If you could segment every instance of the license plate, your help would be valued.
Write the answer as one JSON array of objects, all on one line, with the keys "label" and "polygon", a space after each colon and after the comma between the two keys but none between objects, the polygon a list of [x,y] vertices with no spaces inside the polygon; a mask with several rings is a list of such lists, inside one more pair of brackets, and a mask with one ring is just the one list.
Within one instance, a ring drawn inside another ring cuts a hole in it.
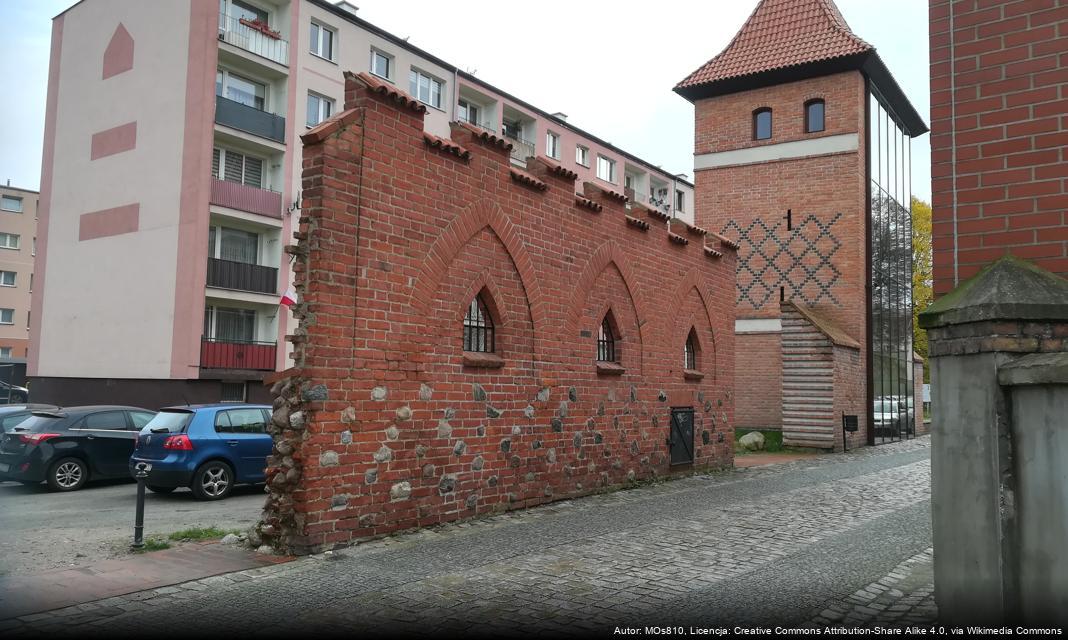
[{"label": "license plate", "polygon": [[8,471],[9,469],[9,465],[7,464],[0,463],[0,473],[3,473]]}]

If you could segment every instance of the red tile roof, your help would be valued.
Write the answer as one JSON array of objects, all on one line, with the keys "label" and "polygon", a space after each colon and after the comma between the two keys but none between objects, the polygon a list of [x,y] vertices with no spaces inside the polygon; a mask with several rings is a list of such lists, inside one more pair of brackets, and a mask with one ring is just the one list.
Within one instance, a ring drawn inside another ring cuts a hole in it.
[{"label": "red tile roof", "polygon": [[526,172],[511,166],[510,171],[510,175],[513,180],[521,184],[523,184],[540,191],[544,191],[548,189],[548,185],[534,176]]},{"label": "red tile roof", "polygon": [[355,74],[350,71],[346,71],[344,75],[346,79],[358,79],[369,88],[370,91],[377,93],[390,98],[417,113],[424,113],[427,111],[426,106],[407,93],[397,88],[393,85],[377,78],[366,72],[362,72]]},{"label": "red tile roof", "polygon": [[831,60],[874,51],[873,47],[853,33],[832,0],[761,0],[749,18],[727,47],[717,56],[692,73],[677,85],[676,89],[695,87],[770,71]]},{"label": "red tile roof", "polygon": [[457,144],[451,140],[434,135],[428,132],[424,132],[423,136],[427,145],[455,155],[466,160],[470,158],[471,152],[462,146]]}]

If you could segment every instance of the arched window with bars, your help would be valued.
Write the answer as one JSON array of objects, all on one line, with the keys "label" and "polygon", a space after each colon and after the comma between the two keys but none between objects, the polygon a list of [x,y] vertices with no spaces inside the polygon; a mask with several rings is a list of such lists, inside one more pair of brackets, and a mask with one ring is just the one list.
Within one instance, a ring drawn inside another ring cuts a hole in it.
[{"label": "arched window with bars", "polygon": [[698,356],[699,350],[695,331],[691,328],[684,346],[684,369],[693,371],[699,369]]},{"label": "arched window with bars", "polygon": [[495,353],[495,327],[482,293],[480,293],[473,298],[468,306],[463,323],[463,349],[468,352]]},{"label": "arched window with bars", "polygon": [[619,334],[610,310],[603,318],[599,328],[597,342],[597,361],[604,362],[619,362],[618,338]]}]

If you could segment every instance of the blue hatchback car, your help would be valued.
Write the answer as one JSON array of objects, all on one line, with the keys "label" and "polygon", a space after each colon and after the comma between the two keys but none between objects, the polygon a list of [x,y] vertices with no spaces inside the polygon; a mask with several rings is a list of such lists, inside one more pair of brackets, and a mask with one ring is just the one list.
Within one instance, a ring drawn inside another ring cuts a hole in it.
[{"label": "blue hatchback car", "polygon": [[146,486],[155,493],[169,493],[180,487],[189,487],[198,500],[219,500],[229,496],[235,484],[251,484],[265,482],[266,459],[272,451],[272,437],[266,432],[270,415],[270,406],[226,403],[164,408],[140,430],[134,452],[129,461],[130,474],[135,475],[137,463],[151,464]]}]

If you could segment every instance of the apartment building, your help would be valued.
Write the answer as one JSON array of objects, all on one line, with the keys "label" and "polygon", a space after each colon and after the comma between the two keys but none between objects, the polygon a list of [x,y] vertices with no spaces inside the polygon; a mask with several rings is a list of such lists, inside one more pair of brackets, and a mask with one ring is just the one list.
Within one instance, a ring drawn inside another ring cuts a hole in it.
[{"label": "apartment building", "polygon": [[34,280],[34,258],[36,251],[38,192],[14,187],[0,185],[0,359],[14,358],[19,359],[27,357],[29,347],[30,297]]},{"label": "apartment building", "polygon": [[463,121],[509,138],[517,165],[533,154],[553,158],[586,179],[688,222],[693,220],[693,184],[568,123],[565,114],[543,111],[357,17],[354,5],[316,0],[161,0],[147,4],[112,0],[83,0],[54,19],[42,173],[40,263],[33,305],[28,371],[38,398],[63,403],[111,401],[148,405],[215,400],[265,400],[264,374],[288,366],[283,338],[296,324],[278,300],[292,278],[283,247],[290,243],[300,208],[301,133],[332,115],[344,101],[343,71],[369,72],[407,91],[427,106],[426,132],[447,138],[451,121]]}]

